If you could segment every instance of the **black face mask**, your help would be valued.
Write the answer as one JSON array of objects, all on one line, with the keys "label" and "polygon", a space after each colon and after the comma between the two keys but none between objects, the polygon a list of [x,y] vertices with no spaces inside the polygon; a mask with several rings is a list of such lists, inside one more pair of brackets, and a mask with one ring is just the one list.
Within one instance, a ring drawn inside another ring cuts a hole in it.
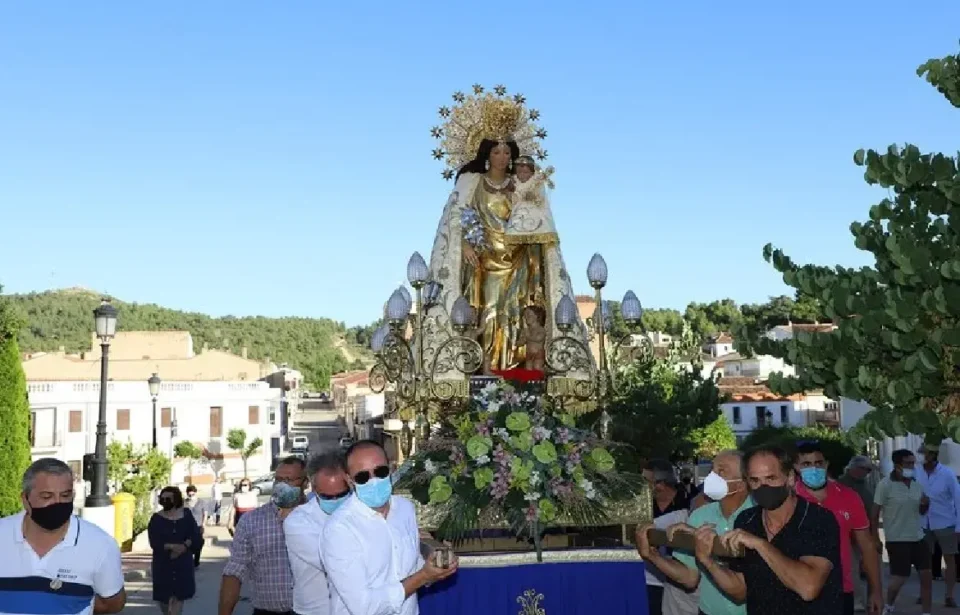
[{"label": "black face mask", "polygon": [[161,500],[160,503],[162,509],[166,512],[173,510],[174,506],[174,502],[167,500]]},{"label": "black face mask", "polygon": [[73,502],[64,502],[47,505],[41,508],[32,508],[30,512],[30,516],[34,523],[43,529],[49,531],[54,531],[64,526],[70,519],[73,514],[74,508]]},{"label": "black face mask", "polygon": [[778,486],[762,485],[751,492],[753,498],[757,505],[766,510],[774,510],[780,507],[785,501],[789,495],[790,490],[786,485]]}]

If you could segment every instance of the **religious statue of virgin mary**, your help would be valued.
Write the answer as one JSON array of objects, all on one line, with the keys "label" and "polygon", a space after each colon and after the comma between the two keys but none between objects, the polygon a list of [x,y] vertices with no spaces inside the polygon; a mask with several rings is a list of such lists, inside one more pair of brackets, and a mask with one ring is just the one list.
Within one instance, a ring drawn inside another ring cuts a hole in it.
[{"label": "religious statue of virgin mary", "polygon": [[[547,132],[536,125],[540,113],[526,108],[523,96],[508,97],[502,85],[489,92],[475,85],[471,95],[455,93],[453,108],[443,107],[439,111],[443,124],[432,129],[432,135],[442,143],[432,156],[445,162],[444,178],[456,182],[441,216],[430,259],[431,278],[443,286],[438,304],[426,315],[424,347],[428,356],[436,351],[451,334],[450,315],[457,297],[465,297],[477,313],[477,327],[473,333],[483,350],[483,371],[488,374],[524,367],[527,351],[523,329],[529,326],[543,326],[548,340],[562,335],[554,323],[554,309],[564,295],[574,298],[570,277],[563,260],[546,191],[551,171],[530,169],[547,156],[540,143]],[[567,333],[587,344],[587,331],[577,314],[573,331]],[[451,368],[450,373],[435,373],[433,377],[443,380],[463,378]],[[579,372],[563,375],[575,378],[588,378],[588,367]],[[516,174],[521,167],[534,173],[534,179],[527,179],[531,173]],[[527,316],[531,313],[537,315],[539,323]]]}]

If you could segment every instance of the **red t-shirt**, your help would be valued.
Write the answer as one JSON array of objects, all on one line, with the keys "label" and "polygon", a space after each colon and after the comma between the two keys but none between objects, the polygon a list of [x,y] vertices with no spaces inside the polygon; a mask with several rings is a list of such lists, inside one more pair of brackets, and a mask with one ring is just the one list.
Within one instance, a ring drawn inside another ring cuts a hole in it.
[{"label": "red t-shirt", "polygon": [[843,591],[851,594],[854,590],[852,564],[852,547],[853,531],[869,529],[869,520],[861,498],[855,490],[830,479],[825,486],[826,496],[822,502],[816,499],[810,491],[799,479],[796,484],[796,494],[811,503],[820,505],[833,513],[840,528],[840,553],[843,581]]}]

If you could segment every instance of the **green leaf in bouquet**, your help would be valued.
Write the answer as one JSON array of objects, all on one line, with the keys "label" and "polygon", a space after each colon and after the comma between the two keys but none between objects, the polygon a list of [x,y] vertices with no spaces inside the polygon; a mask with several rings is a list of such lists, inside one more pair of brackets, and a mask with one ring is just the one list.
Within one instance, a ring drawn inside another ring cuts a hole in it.
[{"label": "green leaf in bouquet", "polygon": [[585,479],[585,475],[584,471],[582,467],[578,465],[573,470],[571,474],[572,477],[576,483],[580,483]]},{"label": "green leaf in bouquet", "polygon": [[529,430],[531,426],[529,415],[523,412],[512,412],[506,419],[506,427],[511,431],[520,432]]},{"label": "green leaf in bouquet", "polygon": [[453,490],[451,486],[447,481],[445,476],[440,475],[435,477],[430,481],[429,492],[429,502],[432,504],[439,504],[448,501],[453,494]]},{"label": "green leaf in bouquet", "polygon": [[557,516],[557,508],[553,501],[545,498],[538,501],[539,519],[540,521],[548,523],[554,520]]},{"label": "green leaf in bouquet", "polygon": [[494,479],[494,471],[488,467],[481,467],[474,471],[474,484],[477,490],[483,489],[492,483]]},{"label": "green leaf in bouquet", "polygon": [[467,454],[473,459],[477,459],[477,458],[488,454],[492,446],[491,440],[487,437],[475,435],[467,441]]},{"label": "green leaf in bouquet", "polygon": [[571,428],[575,428],[575,419],[573,415],[568,413],[564,413],[558,417],[561,423],[566,427]]},{"label": "green leaf in bouquet", "polygon": [[614,469],[615,465],[614,459],[610,452],[603,448],[595,448],[590,453],[589,458],[591,461],[594,468],[600,472],[608,472]]},{"label": "green leaf in bouquet", "polygon": [[518,480],[523,481],[529,479],[534,469],[534,463],[530,460],[524,460],[514,456],[511,460],[511,475]]},{"label": "green leaf in bouquet", "polygon": [[554,464],[549,467],[549,474],[554,478],[559,478],[562,474],[562,467],[558,464]]},{"label": "green leaf in bouquet", "polygon": [[557,461],[557,452],[553,443],[549,441],[542,441],[532,447],[532,451],[535,458],[542,464],[549,465]]},{"label": "green leaf in bouquet", "polygon": [[511,442],[512,446],[524,452],[529,452],[533,445],[533,439],[530,431],[524,431],[517,434],[511,438]]}]

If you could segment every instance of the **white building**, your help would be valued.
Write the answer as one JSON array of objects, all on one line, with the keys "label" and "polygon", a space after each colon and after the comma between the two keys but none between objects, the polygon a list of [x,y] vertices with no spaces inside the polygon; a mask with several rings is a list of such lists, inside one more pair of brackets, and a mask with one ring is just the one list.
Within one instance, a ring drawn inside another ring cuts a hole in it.
[{"label": "white building", "polygon": [[[259,380],[270,367],[226,352],[205,350],[198,355],[193,353],[192,337],[187,332],[120,332],[111,344],[106,420],[108,441],[130,442],[136,447],[152,446],[154,415],[147,379],[155,372],[162,380],[156,406],[157,447],[169,455],[178,441],[191,441],[204,451],[204,460],[193,464],[193,476],[186,477],[188,462],[175,458],[171,482],[212,483],[215,472],[223,478],[239,478],[244,473],[241,456],[227,446],[227,433],[236,427],[245,430],[248,443],[259,436],[263,443],[258,452],[248,459],[248,475],[255,476],[268,472],[273,457],[280,454],[280,391]],[[79,355],[40,353],[26,357],[23,366],[27,377],[32,426],[32,457],[54,456],[68,462],[80,476],[84,453],[94,453],[99,412],[100,345],[95,341],[93,351]],[[174,420],[178,429],[175,438],[171,433]]]},{"label": "white building", "polygon": [[752,357],[745,357],[737,353],[730,353],[716,358],[716,363],[724,378],[752,378],[762,380],[766,380],[771,373],[779,372],[786,376],[795,375],[795,370],[793,366],[787,364],[783,359],[767,355],[760,355]]},{"label": "white building", "polygon": [[716,358],[728,355],[734,352],[734,339],[729,333],[721,333],[720,334],[710,337],[704,345],[702,349],[704,354]]},{"label": "white building", "polygon": [[[922,435],[908,434],[903,436],[885,438],[877,442],[874,452],[879,461],[882,474],[886,474],[892,471],[892,452],[901,449],[905,449],[915,452],[925,443]],[[842,398],[840,402],[841,412],[841,428],[845,431],[853,427],[872,407],[864,401],[857,401],[846,398]],[[950,438],[942,441],[939,459],[940,463],[950,468],[960,478],[960,445]]]},{"label": "white building", "polygon": [[773,393],[761,380],[750,378],[731,378],[723,377],[718,384],[721,391],[729,400],[721,405],[721,409],[737,437],[738,445],[753,430],[759,427],[770,426],[782,427],[823,425],[833,427],[840,427],[840,414],[837,402],[828,398],[818,391],[795,395],[783,396]]}]

